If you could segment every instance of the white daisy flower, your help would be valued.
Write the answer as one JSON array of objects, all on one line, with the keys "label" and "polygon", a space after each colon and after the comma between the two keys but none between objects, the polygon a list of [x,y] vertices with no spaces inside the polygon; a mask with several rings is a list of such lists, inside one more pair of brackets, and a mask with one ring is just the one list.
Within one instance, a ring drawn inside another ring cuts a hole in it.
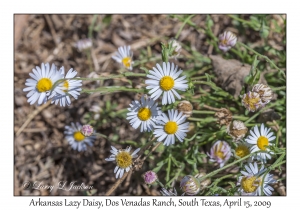
[{"label": "white daisy flower", "polygon": [[118,47],[118,51],[115,56],[113,56],[111,57],[119,63],[120,63],[129,70],[132,70],[133,61],[132,60],[133,54],[131,50],[130,51],[130,46],[129,46]]},{"label": "white daisy flower", "polygon": [[82,125],[81,124],[77,122],[76,125],[73,123],[71,123],[71,126],[65,126],[65,129],[64,134],[66,134],[66,138],[71,146],[74,150],[83,151],[85,151],[87,148],[86,144],[87,145],[91,146],[93,145],[93,141],[97,138],[96,137],[95,135],[88,136],[84,136],[81,130],[82,129]]},{"label": "white daisy flower", "polygon": [[[53,99],[51,103],[55,103],[55,105],[60,104],[60,106],[65,106],[65,105],[69,106],[71,103],[70,95],[77,99],[80,94],[82,83],[82,81],[80,80],[68,80],[75,77],[77,73],[77,71],[72,68],[68,71],[68,72],[66,76],[63,78],[66,79],[66,80],[59,84],[57,86],[50,96],[48,97]],[[64,75],[64,67],[61,67],[60,70],[61,74]],[[77,77],[75,78],[79,78],[81,77]]]},{"label": "white daisy flower", "polygon": [[167,63],[163,62],[162,68],[159,64],[155,64],[157,68],[153,67],[153,70],[150,70],[148,75],[146,76],[151,79],[144,82],[149,86],[145,87],[148,89],[152,89],[148,92],[154,100],[158,99],[163,93],[162,104],[162,105],[174,103],[175,99],[174,95],[179,99],[181,99],[180,95],[178,94],[176,90],[178,90],[185,91],[188,87],[187,83],[186,76],[181,76],[183,77],[178,78],[179,76],[183,71],[181,70],[177,71],[177,65],[174,66],[174,63]]},{"label": "white daisy flower", "polygon": [[164,140],[164,145],[168,146],[175,143],[175,137],[181,142],[183,142],[183,140],[186,136],[189,129],[189,122],[185,122],[186,120],[186,116],[181,112],[177,113],[179,112],[176,110],[168,110],[168,117],[167,115],[163,113],[158,119],[158,124],[160,124],[161,125],[156,125],[155,128],[154,133],[155,137],[160,137],[156,140],[160,142]]},{"label": "white daisy flower", "polygon": [[273,175],[269,174],[270,173],[264,174],[266,170],[262,164],[260,171],[255,161],[254,164],[250,163],[246,165],[245,166],[246,171],[241,171],[241,172],[244,176],[239,177],[237,185],[240,185],[240,188],[238,190],[241,194],[242,195],[246,195],[255,196],[260,195],[258,196],[264,195],[268,195],[266,196],[272,195],[272,191],[275,190],[270,186],[268,185],[275,183],[276,181],[277,180],[273,179]]},{"label": "white daisy flower", "polygon": [[142,132],[151,131],[153,130],[155,125],[156,125],[157,117],[161,115],[162,113],[159,107],[157,107],[157,103],[152,99],[144,96],[141,97],[141,102],[137,101],[132,101],[131,105],[130,103],[130,108],[128,108],[129,112],[127,115],[128,117],[126,118],[132,126],[132,127],[136,129],[141,125],[140,131]]},{"label": "white daisy flower", "polygon": [[36,69],[32,69],[33,73],[29,73],[29,75],[34,79],[27,79],[25,85],[29,87],[24,88],[23,91],[25,92],[30,91],[27,95],[30,105],[34,104],[37,100],[39,105],[43,103],[46,103],[48,99],[47,97],[49,96],[55,82],[63,77],[60,73],[60,71],[57,71],[56,67],[53,63],[50,70],[50,64],[48,63],[44,64],[43,62],[40,67],[36,66]]},{"label": "white daisy flower", "polygon": [[112,150],[109,151],[113,154],[109,156],[111,157],[104,159],[107,161],[115,161],[117,165],[114,170],[114,173],[116,173],[116,178],[122,178],[124,171],[128,172],[132,166],[133,162],[133,160],[131,159],[138,157],[137,153],[140,151],[140,148],[136,149],[133,153],[130,154],[131,147],[127,147],[126,149],[121,149],[119,150],[112,146],[111,145]]},{"label": "white daisy flower", "polygon": [[260,128],[260,132],[257,125],[253,128],[255,129],[250,130],[250,135],[244,140],[252,146],[251,149],[251,153],[253,153],[260,150],[262,150],[265,152],[260,152],[256,154],[256,159],[261,161],[266,162],[266,159],[271,159],[271,155],[274,154],[269,148],[266,148],[266,146],[270,146],[274,144],[269,142],[273,141],[276,137],[272,134],[274,133],[269,131],[271,130],[270,128],[268,129],[263,125],[265,124],[261,124]]}]

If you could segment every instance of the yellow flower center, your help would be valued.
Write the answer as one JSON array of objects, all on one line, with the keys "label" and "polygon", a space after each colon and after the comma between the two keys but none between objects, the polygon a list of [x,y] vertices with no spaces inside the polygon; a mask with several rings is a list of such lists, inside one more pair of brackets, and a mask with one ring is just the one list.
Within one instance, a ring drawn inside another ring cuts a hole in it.
[{"label": "yellow flower center", "polygon": [[260,183],[260,180],[258,179],[254,176],[248,178],[247,177],[243,177],[241,181],[241,186],[243,190],[247,193],[251,193],[255,191],[258,187]]},{"label": "yellow flower center", "polygon": [[119,152],[116,156],[117,167],[118,165],[121,168],[125,168],[129,167],[132,163],[132,157],[128,152],[124,151],[121,151],[123,152]]},{"label": "yellow flower center", "polygon": [[163,89],[165,91],[171,90],[174,86],[174,79],[172,77],[168,76],[165,76],[161,78],[160,81],[160,85],[161,89]]},{"label": "yellow flower center", "polygon": [[227,43],[227,39],[224,39],[220,42],[224,45],[228,44]]},{"label": "yellow flower center", "polygon": [[266,147],[264,146],[268,146],[269,143],[268,138],[264,137],[265,136],[260,136],[257,141],[257,147],[258,145],[259,149],[264,150],[266,150]]},{"label": "yellow flower center", "polygon": [[39,80],[36,86],[36,87],[39,92],[44,92],[49,91],[52,87],[52,81],[48,78],[43,78]]},{"label": "yellow flower center", "polygon": [[69,82],[67,81],[66,80],[63,84],[64,90],[62,91],[67,92],[69,88]]},{"label": "yellow flower center", "polygon": [[235,150],[236,155],[240,157],[241,158],[245,157],[246,155],[250,154],[250,152],[247,146],[243,145],[239,145]]},{"label": "yellow flower center", "polygon": [[251,98],[247,95],[249,94],[247,94],[244,100],[244,103],[248,105],[250,108],[250,110],[256,110],[256,106],[254,105],[257,105],[260,99],[259,97],[253,98]]},{"label": "yellow flower center", "polygon": [[151,116],[151,110],[148,108],[144,107],[140,109],[139,110],[137,115],[140,120],[144,121],[148,120]]},{"label": "yellow flower center", "polygon": [[222,151],[219,151],[215,152],[215,155],[220,158],[223,159],[224,159],[224,153]]},{"label": "yellow flower center", "polygon": [[73,135],[75,140],[79,142],[84,140],[85,138],[85,136],[79,131],[75,132]]},{"label": "yellow flower center", "polygon": [[122,59],[122,62],[125,67],[128,68],[131,66],[131,58],[130,57],[126,57]]},{"label": "yellow flower center", "polygon": [[166,123],[164,127],[164,129],[167,134],[175,134],[178,129],[178,126],[176,122],[170,121]]}]

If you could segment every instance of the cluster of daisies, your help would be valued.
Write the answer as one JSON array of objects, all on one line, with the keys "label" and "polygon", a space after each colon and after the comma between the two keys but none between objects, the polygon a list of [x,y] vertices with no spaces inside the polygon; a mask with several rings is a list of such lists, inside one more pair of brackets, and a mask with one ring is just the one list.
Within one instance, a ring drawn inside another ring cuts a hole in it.
[{"label": "cluster of daisies", "polygon": [[[186,76],[181,76],[182,70],[177,68],[179,67],[173,63],[168,62],[161,65],[157,64],[149,73],[145,82],[150,96],[146,95],[141,96],[140,100],[132,101],[129,108],[128,107],[127,119],[133,128],[136,129],[140,128],[140,132],[149,132],[153,131],[154,136],[157,137],[157,141],[162,142],[166,146],[174,144],[177,138],[181,143],[187,135],[189,124],[186,120],[187,117],[180,111],[172,109],[166,114],[162,112],[156,101],[162,95],[162,105],[171,104],[175,102],[175,98],[182,99],[177,90],[184,91],[188,88]],[[122,178],[124,171],[128,172],[132,164],[132,158],[136,157],[139,150],[138,148],[130,155],[130,147],[124,150],[122,149],[118,150],[113,147],[111,151],[112,155],[105,160],[110,161],[115,161],[117,166],[114,171],[116,174],[116,178]],[[132,70],[132,63],[133,65],[132,56],[133,54],[128,46],[118,48],[118,54],[112,57],[127,69]],[[180,50],[178,46],[173,44],[176,52]]]},{"label": "cluster of daisies", "polygon": [[38,65],[35,69],[32,69],[32,73],[28,74],[32,77],[26,80],[25,86],[28,86],[22,90],[25,92],[29,92],[27,95],[28,101],[31,105],[37,102],[39,106],[40,105],[47,102],[48,100],[52,100],[51,103],[59,104],[61,106],[66,106],[64,105],[70,106],[71,102],[70,96],[73,96],[76,100],[80,94],[82,84],[81,80],[74,80],[75,76],[77,75],[77,71],[71,68],[65,76],[64,66],[59,69],[53,64],[51,65],[48,63],[42,63],[40,68]]},{"label": "cluster of daisies", "polygon": [[[208,155],[210,157],[210,161],[218,163],[220,167],[223,167],[228,160],[233,156],[236,158],[243,158],[251,153],[256,153],[247,159],[247,164],[244,165],[246,171],[241,171],[242,174],[239,178],[237,185],[240,185],[239,192],[243,195],[272,195],[273,188],[268,185],[276,182],[271,174],[265,173],[267,169],[264,169],[264,165],[269,158],[274,154],[269,147],[275,145],[271,142],[275,140],[274,132],[270,132],[271,128],[266,128],[264,124],[261,124],[259,128],[256,124],[256,126],[250,130],[250,134],[244,139],[243,139],[248,130],[244,123],[240,121],[235,120],[229,124],[227,128],[227,133],[233,138],[233,142],[235,142],[235,149],[232,149],[230,145],[225,141],[218,140],[218,141],[214,143]],[[259,170],[257,164],[255,160],[259,161],[261,165],[261,169]]]}]

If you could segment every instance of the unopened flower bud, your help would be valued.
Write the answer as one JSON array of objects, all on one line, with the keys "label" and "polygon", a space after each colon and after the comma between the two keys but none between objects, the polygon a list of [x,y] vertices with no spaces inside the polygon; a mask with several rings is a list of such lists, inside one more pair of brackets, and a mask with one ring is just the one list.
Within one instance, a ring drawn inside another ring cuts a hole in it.
[{"label": "unopened flower bud", "polygon": [[253,92],[254,92],[258,93],[260,97],[262,102],[264,105],[270,102],[272,98],[272,91],[270,87],[266,85],[262,84],[257,84],[253,86],[252,91]]},{"label": "unopened flower bud", "polygon": [[171,48],[175,48],[174,49],[171,55],[169,56],[171,57],[175,57],[175,58],[179,56],[181,51],[181,47],[182,48],[180,44],[174,39],[172,39],[167,43],[173,47]]},{"label": "unopened flower bud", "polygon": [[188,195],[196,195],[200,190],[200,183],[198,179],[193,176],[189,175],[187,175],[182,179],[180,183],[180,187],[183,192]]},{"label": "unopened flower bud", "polygon": [[88,125],[83,125],[81,129],[81,133],[85,136],[87,137],[92,135],[94,131],[92,126]]},{"label": "unopened flower bud", "polygon": [[248,130],[248,129],[243,122],[238,120],[234,120],[234,121],[230,123],[227,127],[227,133],[232,137],[234,141],[237,141],[243,138],[246,134]]},{"label": "unopened flower bud", "polygon": [[191,116],[192,114],[193,108],[192,104],[188,101],[184,100],[185,101],[181,101],[177,106],[177,110],[180,112],[184,112],[183,113],[187,118]]},{"label": "unopened flower bud", "polygon": [[219,35],[219,49],[223,51],[224,52],[226,52],[235,45],[237,41],[237,37],[233,33],[229,31],[225,31],[224,33]]},{"label": "unopened flower bud", "polygon": [[151,171],[148,171],[143,175],[145,183],[148,184],[153,184],[157,179],[157,174],[155,172]]},{"label": "unopened flower bud", "polygon": [[[211,184],[211,179],[209,178],[205,178],[207,179],[202,180],[200,184],[200,189],[204,189],[205,188]],[[198,179],[206,175],[206,173],[204,172],[201,172],[196,176]]]}]

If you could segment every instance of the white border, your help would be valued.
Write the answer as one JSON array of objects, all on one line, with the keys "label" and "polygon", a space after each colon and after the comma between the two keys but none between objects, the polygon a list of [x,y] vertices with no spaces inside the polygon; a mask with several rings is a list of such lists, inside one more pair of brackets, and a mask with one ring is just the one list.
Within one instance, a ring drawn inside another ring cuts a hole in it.
[{"label": "white border", "polygon": [[[1,205],[6,209],[11,209],[14,207],[22,207],[22,209],[29,209],[29,203],[32,197],[17,197],[13,197],[13,119],[13,72],[14,68],[13,53],[13,14],[16,13],[121,13],[131,13],[135,14],[146,13],[152,14],[167,13],[204,13],[208,14],[213,13],[249,13],[287,13],[287,41],[288,56],[287,61],[288,72],[287,76],[288,86],[288,103],[287,117],[288,121],[287,136],[288,165],[287,174],[287,197],[249,197],[248,199],[252,201],[257,200],[268,200],[272,201],[272,205],[271,209],[296,207],[298,196],[297,189],[299,182],[296,178],[299,171],[297,157],[299,145],[299,140],[296,135],[298,111],[296,107],[298,104],[297,99],[299,98],[298,89],[294,84],[299,83],[298,79],[300,67],[296,64],[299,60],[298,51],[299,35],[298,31],[299,25],[298,5],[288,1],[264,1],[260,0],[244,1],[236,0],[226,1],[222,0],[214,1],[187,0],[183,1],[163,1],[159,0],[145,1],[124,1],[119,0],[109,1],[67,1],[57,0],[47,1],[19,0],[17,1],[2,1],[0,6],[1,10],[1,37],[2,43],[1,56],[2,68],[1,95],[2,99],[1,108],[1,125],[2,131],[1,146],[2,148],[0,161],[2,174],[1,178]],[[42,197],[43,200],[80,200],[86,197]],[[206,197],[210,200],[225,200],[226,197]],[[124,197],[131,200],[138,200],[141,198],[135,197]],[[96,200],[106,199],[108,197],[95,197]],[[120,197],[112,197],[112,199],[120,200]],[[143,197],[150,200],[155,197]],[[228,197],[232,200],[238,197]],[[68,209],[75,209],[75,207],[69,207]],[[41,207],[35,207],[35,209],[41,209]],[[94,206],[88,209],[96,209]],[[35,200],[39,197],[33,197]]]}]

